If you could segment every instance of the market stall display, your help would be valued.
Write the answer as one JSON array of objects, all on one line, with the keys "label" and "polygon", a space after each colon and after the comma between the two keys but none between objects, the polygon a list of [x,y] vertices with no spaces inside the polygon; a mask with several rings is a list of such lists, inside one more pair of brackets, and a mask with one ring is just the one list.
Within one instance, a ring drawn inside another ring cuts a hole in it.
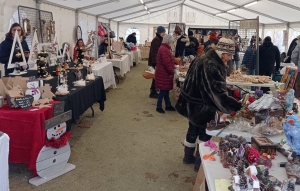
[{"label": "market stall display", "polygon": [[130,66],[129,59],[128,55],[125,55],[121,56],[118,60],[117,58],[111,59],[107,59],[108,62],[112,62],[113,66],[118,68],[120,69],[120,73],[121,77],[124,77],[125,74],[130,71]]},{"label": "market stall display", "polygon": [[93,64],[92,69],[95,76],[101,76],[103,78],[104,84],[104,88],[106,89],[111,86],[114,88],[116,88],[116,83],[114,75],[113,67],[111,62],[102,63],[98,62],[97,62]]}]

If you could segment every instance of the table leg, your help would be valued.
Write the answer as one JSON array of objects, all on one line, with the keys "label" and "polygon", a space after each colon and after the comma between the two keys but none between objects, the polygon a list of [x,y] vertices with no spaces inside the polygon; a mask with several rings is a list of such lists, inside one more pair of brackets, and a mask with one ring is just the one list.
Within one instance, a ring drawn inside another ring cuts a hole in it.
[{"label": "table leg", "polygon": [[94,117],[94,111],[93,106],[90,107],[92,111],[92,117]]},{"label": "table leg", "polygon": [[115,78],[117,82],[118,85],[119,83],[119,78],[116,73],[115,71],[115,67],[113,67]]}]

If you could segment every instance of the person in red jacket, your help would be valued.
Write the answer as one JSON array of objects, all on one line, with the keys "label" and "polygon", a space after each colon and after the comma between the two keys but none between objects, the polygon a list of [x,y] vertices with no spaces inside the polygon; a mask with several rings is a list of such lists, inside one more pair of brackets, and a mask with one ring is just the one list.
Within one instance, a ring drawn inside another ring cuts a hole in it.
[{"label": "person in red jacket", "polygon": [[78,39],[75,48],[74,46],[73,59],[74,62],[77,58],[77,48],[80,47],[84,47],[85,46],[83,40],[84,39]]},{"label": "person in red jacket", "polygon": [[[150,48],[148,63],[148,66],[152,66],[155,69],[157,61],[156,58],[157,58],[157,54],[158,50],[161,45],[163,38],[166,32],[165,28],[161,26],[160,25],[157,29],[156,37],[152,40]],[[150,89],[150,93],[149,97],[152,98],[158,98],[158,94],[157,94],[155,85],[155,81],[153,78],[152,83]]]},{"label": "person in red jacket", "polygon": [[174,107],[171,104],[171,103],[169,95],[169,91],[173,89],[174,69],[175,69],[174,62],[174,58],[171,51],[171,47],[172,47],[174,42],[174,38],[170,35],[165,35],[163,38],[162,44],[158,50],[156,61],[157,61],[156,65],[155,76],[155,85],[160,91],[158,96],[157,105],[156,111],[160,113],[165,113],[165,112],[162,107],[162,100],[164,99],[166,107],[164,108],[168,111],[176,111]]}]

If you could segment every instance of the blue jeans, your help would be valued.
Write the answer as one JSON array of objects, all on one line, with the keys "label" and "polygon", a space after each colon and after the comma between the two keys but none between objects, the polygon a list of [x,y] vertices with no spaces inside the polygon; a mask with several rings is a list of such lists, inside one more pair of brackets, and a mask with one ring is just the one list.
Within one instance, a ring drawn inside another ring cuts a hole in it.
[{"label": "blue jeans", "polygon": [[171,90],[160,90],[158,97],[157,104],[157,108],[162,108],[162,103],[163,99],[164,99],[166,106],[166,107],[170,107],[171,105],[170,97],[169,96],[169,91]]}]

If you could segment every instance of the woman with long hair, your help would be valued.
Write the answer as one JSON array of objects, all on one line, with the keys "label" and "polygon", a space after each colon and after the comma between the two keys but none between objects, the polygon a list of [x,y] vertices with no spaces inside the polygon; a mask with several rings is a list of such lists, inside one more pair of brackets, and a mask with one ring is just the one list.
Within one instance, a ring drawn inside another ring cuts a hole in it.
[{"label": "woman with long hair", "polygon": [[79,48],[84,48],[85,46],[84,41],[83,43],[83,39],[78,39],[75,48],[74,46],[73,59],[74,62],[77,58],[77,53],[78,55],[77,50]]},{"label": "woman with long hair", "polygon": [[[29,48],[27,43],[25,40],[24,36],[24,32],[22,28],[19,23],[15,23],[13,24],[12,24],[8,33],[6,33],[6,35],[5,39],[0,45],[0,63],[5,64],[5,76],[8,75],[14,71],[14,68],[10,69],[7,68],[13,43],[14,37],[17,32],[19,37],[20,37],[21,45],[25,55],[25,59],[29,57]],[[23,58],[17,53],[21,53],[20,46],[18,43],[16,43],[14,48],[14,52],[12,58],[12,63],[19,62],[23,62]],[[22,68],[19,70],[23,70]]]}]

